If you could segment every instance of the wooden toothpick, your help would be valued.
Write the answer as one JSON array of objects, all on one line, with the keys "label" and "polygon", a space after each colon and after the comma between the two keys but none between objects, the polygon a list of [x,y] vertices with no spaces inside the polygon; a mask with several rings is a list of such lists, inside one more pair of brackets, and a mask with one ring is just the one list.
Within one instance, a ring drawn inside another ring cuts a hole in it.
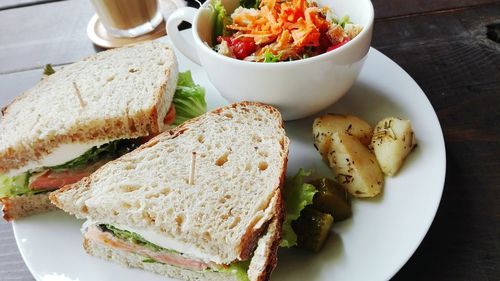
[{"label": "wooden toothpick", "polygon": [[74,82],[72,83],[75,90],[75,95],[79,101],[81,107],[83,108],[85,105],[85,103],[80,94],[80,92],[77,86],[76,82],[72,81]]},{"label": "wooden toothpick", "polygon": [[190,175],[188,183],[190,185],[194,185],[195,170],[196,152],[192,152],[191,163]]}]

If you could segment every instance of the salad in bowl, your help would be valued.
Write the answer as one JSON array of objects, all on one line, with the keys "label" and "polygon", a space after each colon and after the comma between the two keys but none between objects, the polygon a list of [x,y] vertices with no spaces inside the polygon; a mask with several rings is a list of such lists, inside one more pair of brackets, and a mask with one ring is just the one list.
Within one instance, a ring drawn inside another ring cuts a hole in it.
[{"label": "salad in bowl", "polygon": [[217,44],[212,48],[217,52],[225,56],[241,60],[259,62],[277,62],[298,60],[316,56],[339,48],[354,38],[362,31],[363,27],[350,21],[349,16],[345,15],[339,18],[334,13],[328,6],[321,7],[313,0],[241,0],[239,6],[229,15],[220,0],[212,0],[211,4],[215,18],[212,41]]},{"label": "salad in bowl", "polygon": [[[373,6],[370,0],[278,0],[261,0],[249,3],[256,0],[208,0],[198,9],[187,7],[178,9],[167,20],[167,33],[173,44],[181,53],[196,63],[202,66],[212,84],[224,98],[231,102],[246,101],[256,101],[275,106],[281,113],[284,120],[292,120],[302,118],[323,110],[345,95],[360,73],[369,50],[372,36],[374,15]],[[183,21],[191,23],[190,35],[181,34],[178,28]],[[340,18],[334,15],[349,15]]]}]

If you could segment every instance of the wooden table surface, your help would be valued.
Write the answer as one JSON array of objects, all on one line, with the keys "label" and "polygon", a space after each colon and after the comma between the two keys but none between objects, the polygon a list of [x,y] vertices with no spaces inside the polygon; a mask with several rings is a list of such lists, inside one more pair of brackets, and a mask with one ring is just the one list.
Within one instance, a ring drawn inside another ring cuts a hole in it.
[{"label": "wooden table surface", "polygon": [[[442,201],[435,219],[426,237],[414,255],[392,280],[466,280],[487,281],[500,280],[500,42],[500,1],[488,0],[373,0],[376,16],[372,45],[396,62],[414,78],[427,95],[438,115],[445,138],[447,153],[447,174]],[[43,64],[63,65],[99,51],[86,37],[86,26],[93,12],[88,0],[1,0],[0,8],[0,106],[38,82]],[[33,280],[17,249],[11,227],[8,223],[0,222],[0,280]]]}]

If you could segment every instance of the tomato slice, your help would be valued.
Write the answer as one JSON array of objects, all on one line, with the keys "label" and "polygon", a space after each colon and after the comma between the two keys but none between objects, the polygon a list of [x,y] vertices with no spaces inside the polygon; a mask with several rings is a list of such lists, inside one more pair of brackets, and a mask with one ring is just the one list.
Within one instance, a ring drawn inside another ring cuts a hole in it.
[{"label": "tomato slice", "polygon": [[175,107],[176,106],[172,105],[171,106],[165,117],[163,121],[165,125],[170,125],[174,122],[176,117],[176,112]]},{"label": "tomato slice", "polygon": [[33,174],[30,178],[29,188],[33,190],[53,190],[58,189],[66,185],[71,184],[77,182],[83,178],[88,176],[94,172],[100,167],[112,159],[106,158],[76,170],[66,170],[62,171],[46,170],[36,174]]},{"label": "tomato slice", "polygon": [[29,184],[29,188],[33,190],[51,190],[58,189],[68,184],[74,183],[85,177],[90,175],[94,171],[90,170],[67,171],[57,172],[48,170],[33,178],[35,179]]},{"label": "tomato slice", "polygon": [[257,47],[253,39],[249,40],[237,39],[234,37],[224,37],[220,36],[218,37],[217,38],[217,42],[220,43],[223,41],[225,41],[237,59],[242,60],[247,57],[249,56],[256,51]]},{"label": "tomato slice", "polygon": [[232,45],[234,56],[235,54],[236,58],[242,60],[254,53],[257,47],[254,41],[247,41],[239,40],[235,39],[234,41],[233,39],[233,47]]}]

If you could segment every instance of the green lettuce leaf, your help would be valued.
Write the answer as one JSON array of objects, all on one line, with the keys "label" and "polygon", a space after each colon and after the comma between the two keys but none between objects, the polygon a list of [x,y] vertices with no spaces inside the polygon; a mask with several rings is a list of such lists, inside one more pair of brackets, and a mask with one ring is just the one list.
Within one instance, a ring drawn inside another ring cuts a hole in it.
[{"label": "green lettuce leaf", "polygon": [[213,12],[214,21],[213,30],[213,44],[215,45],[217,41],[217,37],[220,36],[228,36],[229,32],[226,28],[227,25],[231,23],[231,18],[227,13],[226,9],[225,8],[222,4],[221,0],[212,0],[211,5]]},{"label": "green lettuce leaf", "polygon": [[264,61],[262,61],[266,63],[270,63],[279,62],[281,59],[281,53],[277,55],[275,55],[272,53],[268,51],[266,51],[264,55]]},{"label": "green lettuce leaf", "polygon": [[250,259],[246,261],[234,262],[230,264],[231,265],[227,268],[219,270],[216,271],[221,272],[229,272],[237,276],[238,280],[243,281],[249,281],[248,275],[248,271],[250,263]]},{"label": "green lettuce leaf", "polygon": [[351,23],[349,16],[347,15],[345,15],[341,17],[338,23],[342,28],[345,28],[346,23],[347,24],[351,24],[352,22]]},{"label": "green lettuce leaf", "polygon": [[9,197],[25,195],[31,195],[39,193],[48,192],[44,190],[37,191],[31,190],[28,188],[29,182],[30,172],[26,172],[13,177],[10,177],[4,174],[0,176],[0,197]]},{"label": "green lettuce leaf", "polygon": [[317,190],[313,185],[304,183],[304,179],[312,173],[308,172],[300,168],[297,173],[290,181],[286,182],[284,190],[284,198],[286,210],[286,214],[285,221],[283,225],[282,236],[282,240],[280,246],[288,248],[297,245],[297,237],[292,227],[291,223],[299,218],[301,211],[308,205],[313,204],[313,198]]},{"label": "green lettuce leaf", "polygon": [[48,167],[44,167],[46,168],[55,171],[75,170],[97,162],[101,160],[108,159],[115,159],[122,155],[131,151],[140,145],[140,141],[137,139],[120,139],[98,146],[93,147],[85,152],[85,153],[74,159],[60,165]]},{"label": "green lettuce leaf", "polygon": [[190,71],[189,71],[179,73],[176,91],[172,103],[174,104],[176,113],[176,118],[173,124],[177,126],[188,120],[201,115],[206,112],[207,105],[205,99],[205,92],[204,88],[194,83]]}]

